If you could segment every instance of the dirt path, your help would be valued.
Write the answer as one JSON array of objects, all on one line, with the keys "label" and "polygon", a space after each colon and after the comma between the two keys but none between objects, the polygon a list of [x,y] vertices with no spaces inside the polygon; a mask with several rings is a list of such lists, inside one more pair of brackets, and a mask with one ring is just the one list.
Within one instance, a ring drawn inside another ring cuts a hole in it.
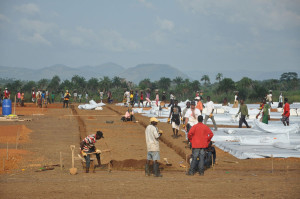
[{"label": "dirt path", "polygon": [[[12,162],[15,167],[7,167],[4,175],[0,163],[0,198],[84,198],[88,197],[101,198],[196,198],[204,197],[209,198],[300,198],[300,158],[277,159],[259,159],[239,160],[229,154],[217,149],[217,165],[212,169],[206,170],[204,177],[196,176],[190,177],[185,175],[185,169],[178,166],[183,161],[186,154],[190,153],[189,149],[185,148],[184,135],[178,139],[173,139],[170,125],[162,122],[157,126],[165,132],[161,143],[161,158],[167,157],[174,166],[170,167],[163,166],[163,177],[158,179],[153,177],[145,177],[143,169],[146,156],[146,150],[144,133],[145,127],[149,122],[149,118],[136,114],[138,123],[121,122],[120,118],[126,109],[112,105],[105,107],[103,111],[78,110],[75,105],[73,109],[62,109],[58,104],[43,111],[43,115],[31,115],[40,112],[33,107],[27,111],[27,117],[32,117],[32,121],[18,122],[0,122],[0,161],[5,159],[7,143],[3,138],[7,136],[1,134],[8,125],[14,130],[14,135],[18,125],[24,125],[27,133],[23,141],[19,143],[17,151],[15,148],[14,137],[9,145],[9,160],[4,162],[8,165]],[[70,145],[75,143],[78,153],[78,148],[81,138],[102,129],[105,138],[97,143],[98,148],[102,149],[112,148],[111,154],[107,153],[102,154],[103,161],[107,164],[111,159],[115,162],[113,170],[110,174],[107,170],[98,170],[94,173],[84,174],[78,159],[75,164],[79,171],[78,175],[73,176],[68,173],[71,166],[71,154]],[[59,155],[62,151],[64,168],[62,172],[58,166],[51,170],[40,172],[34,172],[45,164],[59,164]],[[21,112],[26,115],[24,108]],[[108,124],[107,121],[114,121]],[[14,156],[17,152],[19,156]]]}]

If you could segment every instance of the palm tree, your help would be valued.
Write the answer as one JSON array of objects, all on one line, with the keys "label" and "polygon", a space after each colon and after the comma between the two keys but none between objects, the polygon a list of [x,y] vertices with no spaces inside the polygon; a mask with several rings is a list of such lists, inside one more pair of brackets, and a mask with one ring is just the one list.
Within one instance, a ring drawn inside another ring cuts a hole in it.
[{"label": "palm tree", "polygon": [[176,78],[172,80],[177,86],[179,85],[183,82],[183,78],[181,77],[176,77]]},{"label": "palm tree", "polygon": [[216,80],[220,83],[221,79],[222,81],[223,75],[222,73],[218,73],[216,76]]},{"label": "palm tree", "polygon": [[201,79],[201,81],[204,81],[204,84],[208,84],[206,83],[210,84],[210,79],[208,75],[203,75]]},{"label": "palm tree", "polygon": [[122,83],[121,78],[116,76],[112,79],[112,85],[117,88],[121,87]]},{"label": "palm tree", "polygon": [[169,88],[171,83],[171,79],[169,78],[161,77],[161,78],[158,82],[158,87],[165,91]]}]

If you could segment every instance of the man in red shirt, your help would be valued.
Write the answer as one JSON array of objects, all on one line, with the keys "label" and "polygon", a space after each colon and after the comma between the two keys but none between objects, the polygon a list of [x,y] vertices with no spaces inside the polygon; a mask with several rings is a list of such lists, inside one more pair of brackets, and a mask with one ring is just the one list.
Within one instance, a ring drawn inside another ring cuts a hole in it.
[{"label": "man in red shirt", "polygon": [[189,171],[186,175],[194,175],[197,162],[197,160],[198,156],[200,160],[198,165],[200,174],[202,177],[204,174],[204,163],[205,149],[208,148],[209,144],[211,140],[214,135],[210,128],[202,123],[203,121],[203,116],[199,114],[198,119],[198,123],[191,128],[188,134],[188,139],[190,140],[192,148],[192,160]]},{"label": "man in red shirt", "polygon": [[4,93],[4,99],[9,99],[10,97],[10,93],[7,88],[5,88]]},{"label": "man in red shirt", "polygon": [[281,121],[283,122],[284,126],[287,126],[285,125],[289,126],[289,122],[290,110],[290,106],[288,102],[288,98],[285,98],[284,101],[285,105],[284,103],[284,112],[283,112]]}]

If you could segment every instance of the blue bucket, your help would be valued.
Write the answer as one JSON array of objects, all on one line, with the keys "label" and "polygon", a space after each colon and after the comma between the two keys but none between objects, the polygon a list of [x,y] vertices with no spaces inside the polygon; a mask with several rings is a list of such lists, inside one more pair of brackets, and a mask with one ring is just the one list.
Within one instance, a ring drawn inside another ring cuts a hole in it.
[{"label": "blue bucket", "polygon": [[10,99],[4,99],[2,103],[2,115],[10,115],[12,112],[12,103]]}]

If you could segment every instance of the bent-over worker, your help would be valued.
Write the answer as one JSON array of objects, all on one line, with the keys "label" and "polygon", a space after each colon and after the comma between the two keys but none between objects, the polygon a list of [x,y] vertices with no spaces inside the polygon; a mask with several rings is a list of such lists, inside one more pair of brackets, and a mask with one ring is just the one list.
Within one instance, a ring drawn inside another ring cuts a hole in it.
[{"label": "bent-over worker", "polygon": [[95,145],[96,141],[102,138],[104,138],[103,134],[101,131],[97,131],[96,134],[93,134],[88,136],[82,140],[80,144],[81,152],[84,157],[86,161],[86,173],[89,173],[90,163],[90,153],[96,152],[96,156],[98,163],[98,165],[96,166],[100,167],[101,165],[100,155],[101,151],[96,149]]}]

